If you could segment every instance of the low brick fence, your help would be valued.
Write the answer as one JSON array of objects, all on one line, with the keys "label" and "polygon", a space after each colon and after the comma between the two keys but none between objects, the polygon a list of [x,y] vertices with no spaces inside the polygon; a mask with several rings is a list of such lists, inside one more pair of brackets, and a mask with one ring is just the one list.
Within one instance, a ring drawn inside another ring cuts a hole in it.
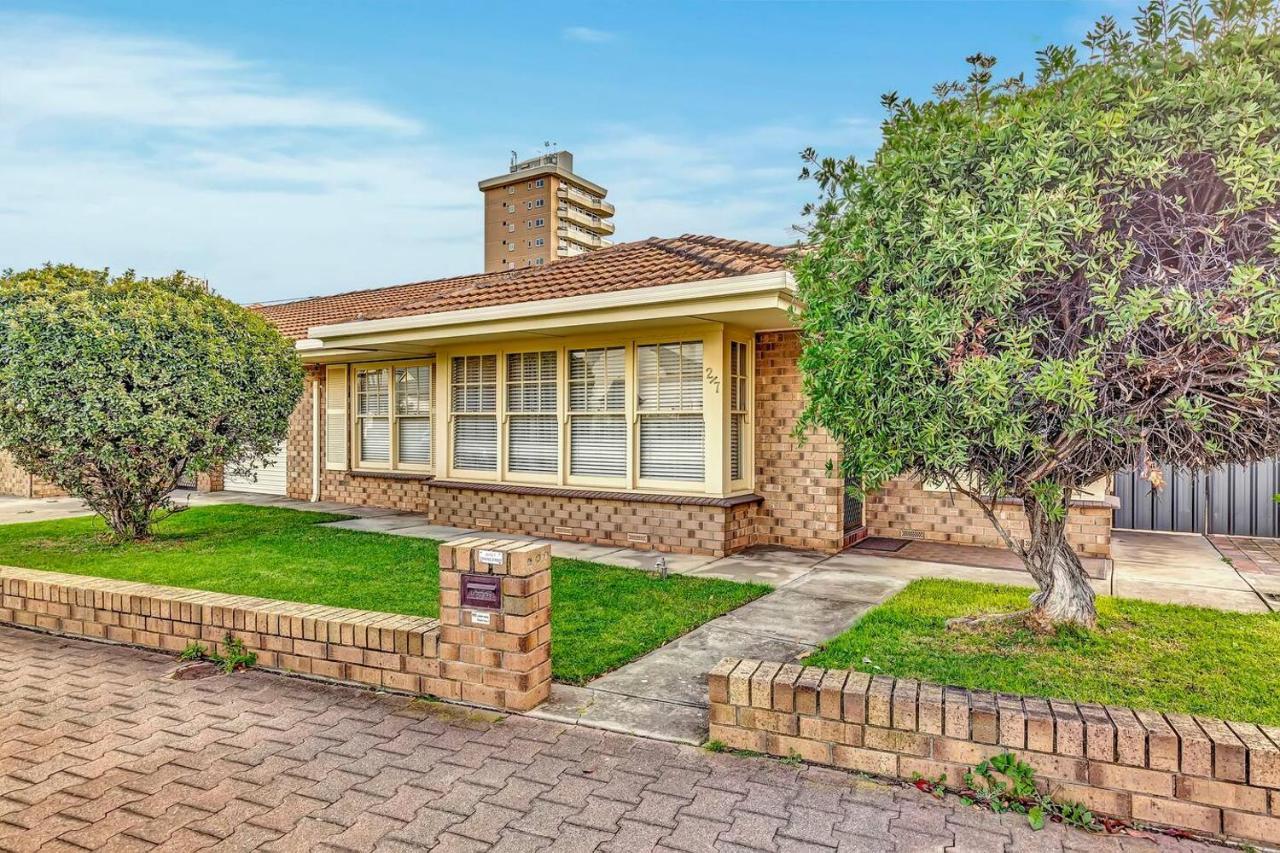
[{"label": "low brick fence", "polygon": [[1084,803],[1097,813],[1265,843],[1280,842],[1280,729],[1210,719],[952,688],[906,679],[753,660],[725,659],[709,673],[711,738],[733,747],[909,780],[917,774],[934,780],[944,773],[953,786],[979,761],[1007,751],[1033,767],[1057,798]]},{"label": "low brick fence", "polygon": [[[60,573],[0,566],[0,622],[70,636],[89,638],[178,653],[194,641],[221,653],[228,633],[257,655],[257,667],[417,695],[427,695],[507,710],[527,710],[545,699],[550,686],[549,619],[550,548],[546,545],[476,538],[441,546],[441,620],[418,617],[296,603]],[[504,575],[501,600],[491,610],[462,610],[455,600],[461,574],[472,571],[472,557],[481,550],[486,560],[479,572]],[[470,626],[479,612],[490,613],[488,626]]]}]

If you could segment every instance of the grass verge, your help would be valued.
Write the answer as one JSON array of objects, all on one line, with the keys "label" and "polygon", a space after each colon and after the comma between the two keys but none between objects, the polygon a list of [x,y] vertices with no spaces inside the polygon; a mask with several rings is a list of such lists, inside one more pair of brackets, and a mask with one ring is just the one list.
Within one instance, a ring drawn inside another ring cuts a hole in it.
[{"label": "grass verge", "polygon": [[[0,526],[0,564],[291,601],[426,616],[439,615],[438,543],[430,540],[340,529],[322,526],[343,516],[247,505],[215,505],[185,510],[157,524],[153,541],[120,545],[108,541],[105,526],[97,516]],[[558,681],[581,683],[618,667],[724,613],[769,592],[769,586],[678,576],[662,581],[642,571],[581,561],[556,559],[552,569],[552,674]]]},{"label": "grass verge", "polygon": [[944,625],[950,617],[1012,611],[1027,607],[1027,589],[939,579],[915,581],[806,659],[811,665],[917,678],[947,685],[1170,712],[1180,712],[1280,726],[1280,614],[1245,614],[1109,597],[1098,598],[1099,626],[1095,632],[1064,628],[1044,637],[1012,624],[994,624],[975,633],[949,632]]}]

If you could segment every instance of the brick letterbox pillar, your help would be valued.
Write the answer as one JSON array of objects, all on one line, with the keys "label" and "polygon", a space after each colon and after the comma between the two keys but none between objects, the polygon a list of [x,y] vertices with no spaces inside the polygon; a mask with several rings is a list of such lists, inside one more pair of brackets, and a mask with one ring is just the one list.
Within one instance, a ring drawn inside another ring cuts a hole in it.
[{"label": "brick letterbox pillar", "polygon": [[424,679],[424,687],[438,696],[513,711],[527,711],[549,698],[551,680],[550,641],[551,561],[550,544],[472,536],[441,544],[439,552],[440,576],[440,679]]}]

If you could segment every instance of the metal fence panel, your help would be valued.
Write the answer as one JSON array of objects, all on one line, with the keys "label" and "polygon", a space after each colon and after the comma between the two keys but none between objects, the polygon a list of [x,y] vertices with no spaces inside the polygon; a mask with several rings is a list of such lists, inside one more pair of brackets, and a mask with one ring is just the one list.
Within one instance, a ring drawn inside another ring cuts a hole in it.
[{"label": "metal fence panel", "polygon": [[1120,505],[1113,514],[1113,525],[1118,528],[1160,531],[1213,533],[1269,537],[1280,536],[1280,508],[1273,499],[1280,489],[1280,458],[1272,458],[1252,464],[1224,466],[1207,471],[1188,471],[1162,466],[1166,486],[1158,492],[1132,468],[1115,474],[1115,489]]}]

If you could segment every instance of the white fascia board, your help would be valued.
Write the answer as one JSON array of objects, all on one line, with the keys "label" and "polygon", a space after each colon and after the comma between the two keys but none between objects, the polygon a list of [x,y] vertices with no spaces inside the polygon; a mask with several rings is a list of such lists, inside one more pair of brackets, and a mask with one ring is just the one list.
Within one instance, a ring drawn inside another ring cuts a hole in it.
[{"label": "white fascia board", "polygon": [[549,316],[634,306],[639,300],[648,305],[688,302],[727,296],[751,296],[772,292],[795,295],[795,283],[789,271],[783,270],[751,275],[584,295],[506,304],[427,314],[349,322],[312,327],[308,330],[309,340],[319,339],[321,348],[324,340],[383,332],[393,332],[424,328],[440,328],[523,318],[545,318]]}]

